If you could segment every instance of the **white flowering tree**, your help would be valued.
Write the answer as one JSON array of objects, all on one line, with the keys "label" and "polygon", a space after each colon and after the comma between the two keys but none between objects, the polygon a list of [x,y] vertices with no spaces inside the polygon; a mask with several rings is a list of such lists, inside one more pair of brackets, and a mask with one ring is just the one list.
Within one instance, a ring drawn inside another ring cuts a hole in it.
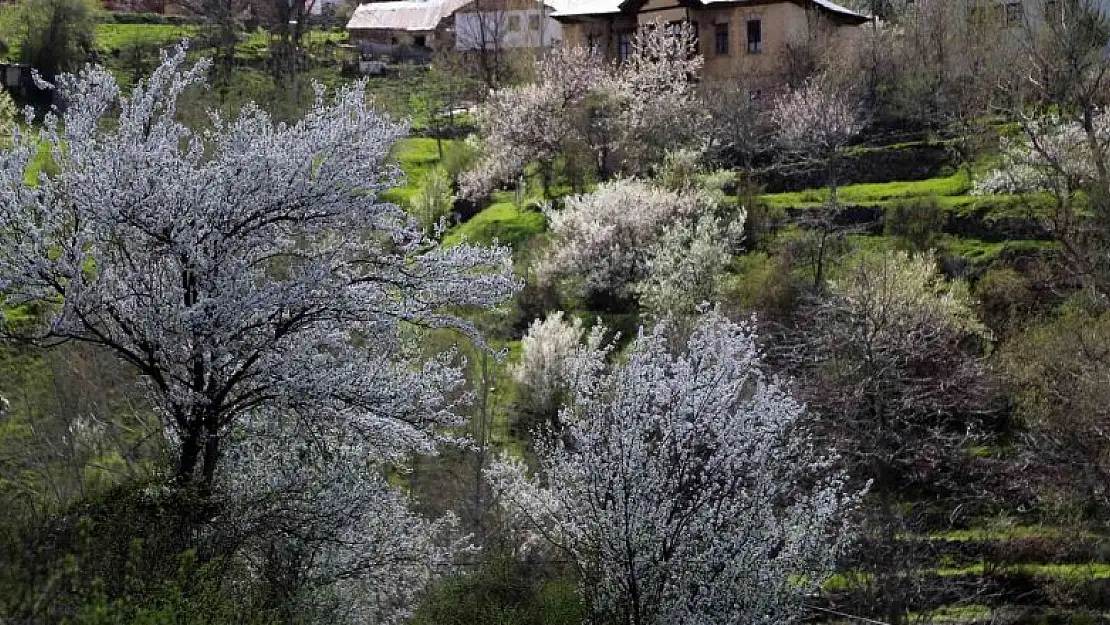
[{"label": "white flowering tree", "polygon": [[[678,286],[675,280],[692,271],[710,282],[723,268],[727,257],[720,248],[722,237],[712,242],[697,236],[695,222],[717,210],[717,200],[709,193],[696,189],[673,191],[635,180],[618,180],[600,185],[593,193],[567,197],[563,210],[547,212],[554,239],[551,249],[540,261],[538,274],[545,280],[564,278],[579,282],[587,298],[603,304],[606,299],[629,300],[641,293],[650,293],[651,301],[662,303],[670,296],[659,292],[660,288]],[[703,234],[719,235],[726,229],[715,218],[701,226]],[[644,290],[638,285],[655,271],[657,280]],[[698,247],[695,254],[679,259],[690,252],[691,247]],[[742,224],[743,216],[739,214],[734,221],[737,225]],[[679,230],[671,235],[665,234],[675,229]]]},{"label": "white flowering tree", "polygon": [[830,194],[830,206],[837,206],[837,174],[840,152],[863,128],[861,108],[849,89],[837,88],[828,76],[817,76],[806,81],[802,87],[791,91],[775,101],[771,114],[772,122],[778,130],[778,142],[780,147],[792,154],[816,160],[825,167]]},{"label": "white flowering tree", "polygon": [[620,65],[607,64],[583,47],[554,50],[538,63],[536,83],[494,91],[479,117],[484,155],[475,168],[462,179],[463,194],[470,196],[485,194],[498,185],[515,181],[529,165],[536,164],[545,184],[550,183],[558,161],[592,160],[601,179],[610,176],[613,171],[635,175],[645,174],[661,162],[667,151],[687,146],[703,148],[701,136],[705,119],[694,81],[704,59],[696,54],[696,40],[692,28],[668,29],[655,25],[643,28],[632,42],[629,57]]},{"label": "white flowering tree", "polygon": [[571,558],[581,574],[581,590],[595,621],[633,624],[789,622],[800,616],[803,598],[823,583],[849,539],[843,516],[856,500],[843,490],[843,476],[828,469],[830,460],[815,451],[803,428],[804,411],[776,380],[765,377],[751,328],[710,313],[700,320],[686,345],[669,345],[664,325],[639,335],[630,347],[627,360],[613,365],[597,331],[578,352],[572,399],[562,411],[563,436],[538,445],[539,475],[530,478],[522,462],[507,460],[493,467],[488,474],[506,509]]},{"label": "white flowering tree", "polygon": [[665,231],[649,252],[645,279],[638,283],[635,289],[642,308],[659,318],[677,318],[693,314],[702,303],[718,301],[725,269],[731,259],[730,242],[739,242],[742,237],[743,216],[724,225],[721,219],[711,215],[702,215],[695,222],[677,224]]},{"label": "white flowering tree", "polygon": [[978,194],[1025,193],[1043,193],[1052,199],[1051,210],[1042,222],[1059,242],[1061,255],[1075,276],[1088,288],[1104,297],[1110,297],[1110,201],[1110,174],[1106,173],[1110,155],[1110,113],[1099,110],[1078,119],[1073,116],[1054,115],[1035,118],[1028,117],[1021,119],[1022,137],[1002,137],[1000,164],[976,182],[974,192]]},{"label": "white flowering tree", "polygon": [[585,137],[582,129],[584,109],[583,104],[587,96],[606,80],[607,73],[601,61],[584,49],[560,47],[551,51],[538,62],[536,83],[505,88],[492,92],[488,102],[480,109],[478,118],[483,154],[473,169],[463,174],[460,183],[463,194],[470,197],[486,195],[498,185],[518,179],[530,163],[538,163],[544,184],[550,183],[557,157],[579,147]]},{"label": "white flowering tree", "polygon": [[825,74],[808,79],[800,88],[789,92],[775,102],[770,115],[773,124],[777,129],[778,144],[787,155],[813,162],[825,170],[829,196],[827,210],[820,211],[811,221],[811,230],[815,239],[813,247],[814,289],[823,288],[825,267],[834,232],[834,224],[838,211],[838,176],[842,151],[863,128],[861,109],[851,90],[835,85],[830,75]]},{"label": "white flowering tree", "polygon": [[408,494],[386,479],[397,464],[371,451],[360,436],[337,428],[285,419],[249,419],[235,430],[227,446],[226,458],[217,475],[216,490],[226,504],[224,533],[236,538],[239,574],[267,595],[278,599],[273,607],[290,620],[349,624],[403,622],[429,581],[452,570],[456,557],[469,549],[453,516],[430,520],[411,511]]},{"label": "white flowering tree", "polygon": [[[370,456],[391,458],[412,449],[431,449],[430,429],[457,420],[442,383],[458,375],[444,360],[415,365],[404,358],[396,335],[406,325],[456,328],[476,338],[474,329],[454,314],[468,307],[493,307],[517,290],[506,249],[463,246],[441,249],[398,207],[378,200],[381,192],[399,183],[399,170],[387,154],[405,130],[368,108],[361,83],[340,89],[329,102],[321,90],[306,117],[290,125],[276,123],[257,107],[247,106],[235,120],[212,114],[208,130],[192,130],[175,121],[175,107],[182,92],[201,81],[207,64],[186,67],[183,46],[168,54],[149,80],[124,96],[110,73],[96,67],[58,81],[66,112],[45,115],[41,132],[15,131],[12,146],[0,153],[0,281],[5,309],[31,305],[42,312],[31,325],[7,318],[5,333],[42,343],[72,340],[100,344],[134,367],[151,387],[166,429],[179,448],[177,479],[210,483],[220,462],[221,440],[246,414],[285,415],[333,426],[361,439]],[[53,161],[31,185],[24,179],[42,144]]]},{"label": "white flowering tree", "polygon": [[558,310],[545,318],[533,321],[521,342],[521,359],[511,367],[511,373],[517,384],[518,405],[525,414],[541,420],[546,424],[554,425],[558,411],[569,390],[570,382],[570,358],[576,352],[584,337],[585,332],[581,320]]}]

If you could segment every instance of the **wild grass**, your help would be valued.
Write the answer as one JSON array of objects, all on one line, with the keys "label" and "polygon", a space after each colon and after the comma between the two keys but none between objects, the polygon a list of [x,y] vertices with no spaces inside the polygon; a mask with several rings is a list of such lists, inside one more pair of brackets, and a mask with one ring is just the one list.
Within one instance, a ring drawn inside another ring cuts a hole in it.
[{"label": "wild grass", "polygon": [[464,240],[475,244],[490,244],[495,241],[519,251],[529,244],[533,239],[546,231],[546,218],[539,211],[525,207],[518,208],[514,202],[510,192],[495,193],[495,202],[464,223],[452,230],[444,239],[443,243],[447,246],[456,245]]},{"label": "wild grass", "polygon": [[[966,172],[962,171],[950,176],[917,181],[900,181],[881,183],[866,183],[842,186],[838,190],[838,199],[843,204],[866,205],[875,205],[891,200],[909,198],[935,196],[942,197],[963,195],[970,191],[972,184],[970,177]],[[764,194],[760,199],[770,205],[785,207],[805,207],[826,204],[830,194],[827,188],[791,192]]]}]

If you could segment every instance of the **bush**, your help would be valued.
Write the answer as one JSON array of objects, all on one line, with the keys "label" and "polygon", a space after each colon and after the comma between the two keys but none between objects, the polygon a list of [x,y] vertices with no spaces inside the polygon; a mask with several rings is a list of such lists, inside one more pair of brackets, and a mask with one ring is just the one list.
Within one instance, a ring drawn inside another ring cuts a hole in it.
[{"label": "bush", "polygon": [[724,287],[724,300],[730,305],[745,311],[756,311],[762,319],[784,319],[796,308],[800,288],[792,274],[789,259],[781,255],[770,256],[763,252],[753,252],[739,257],[735,263],[734,272]]},{"label": "bush", "polygon": [[996,330],[1003,330],[1017,317],[1029,312],[1035,304],[1029,283],[1021,273],[1009,267],[989,268],[975,284],[973,291],[982,317],[989,327]]},{"label": "bush", "polygon": [[97,6],[88,0],[23,0],[18,9],[16,37],[20,46],[20,61],[38,70],[49,80],[61,73],[77,70],[95,55],[94,31],[97,18]]},{"label": "bush", "polygon": [[911,198],[894,203],[884,214],[884,227],[886,235],[897,237],[905,248],[912,251],[922,252],[934,248],[948,218],[935,194],[927,197]]},{"label": "bush", "polygon": [[423,230],[427,233],[433,233],[440,225],[444,218],[451,212],[454,200],[447,172],[441,167],[436,166],[431,168],[425,175],[418,194],[413,197],[411,210]]},{"label": "bush", "polygon": [[555,426],[558,412],[566,397],[569,387],[568,360],[580,344],[584,331],[581,320],[558,311],[541,320],[537,319],[531,325],[521,342],[522,353],[520,361],[512,367],[511,373],[518,385],[518,406],[521,413],[533,425]]},{"label": "bush", "polygon": [[495,556],[470,575],[457,577],[447,581],[431,592],[415,612],[411,625],[579,625],[585,619],[585,609],[577,595],[574,581],[553,571],[547,571],[502,557]]},{"label": "bush", "polygon": [[695,187],[699,182],[698,177],[701,171],[701,152],[690,149],[681,149],[667,152],[662,165],[659,169],[657,176],[659,184],[668,189],[678,191]]}]

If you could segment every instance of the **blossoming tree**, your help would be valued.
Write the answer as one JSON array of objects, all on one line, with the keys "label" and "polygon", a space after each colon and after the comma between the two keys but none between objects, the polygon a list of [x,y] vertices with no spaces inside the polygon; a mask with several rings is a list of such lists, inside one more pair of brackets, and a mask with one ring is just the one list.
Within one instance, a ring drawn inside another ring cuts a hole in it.
[{"label": "blossoming tree", "polygon": [[611,349],[603,346],[597,329],[575,355],[571,402],[562,411],[563,433],[538,445],[540,476],[529,477],[523,463],[506,459],[488,473],[507,511],[571,558],[581,574],[581,591],[596,621],[634,624],[787,622],[799,615],[802,599],[826,578],[847,541],[843,518],[856,499],[844,492],[842,475],[829,468],[831,460],[816,451],[802,428],[804,412],[777,381],[764,375],[751,327],[730,322],[715,312],[701,318],[685,346],[669,345],[665,324],[640,334],[621,363],[609,363]]},{"label": "blossoming tree", "polygon": [[[506,249],[464,245],[443,250],[397,206],[379,201],[380,193],[398,183],[400,173],[388,152],[405,130],[368,108],[362,84],[341,88],[329,102],[321,89],[307,116],[291,125],[276,123],[257,107],[248,106],[234,120],[212,113],[209,129],[192,130],[174,119],[180,94],[201,81],[206,63],[186,67],[184,46],[166,55],[152,76],[125,96],[109,72],[95,67],[57,82],[65,112],[45,115],[41,132],[15,131],[11,147],[0,153],[0,286],[5,309],[30,305],[40,312],[35,323],[6,322],[6,334],[43,343],[71,340],[100,344],[137,369],[149,384],[166,429],[179,449],[176,473],[180,482],[212,483],[222,450],[220,440],[247,415],[292,415],[306,422],[334,426],[359,436],[368,454],[391,459],[406,450],[431,448],[433,426],[456,422],[443,382],[458,376],[445,359],[416,365],[403,357],[397,331],[407,324],[455,328],[477,338],[477,333],[453,311],[496,305],[517,290]],[[42,144],[51,160],[31,185],[25,178]]]}]

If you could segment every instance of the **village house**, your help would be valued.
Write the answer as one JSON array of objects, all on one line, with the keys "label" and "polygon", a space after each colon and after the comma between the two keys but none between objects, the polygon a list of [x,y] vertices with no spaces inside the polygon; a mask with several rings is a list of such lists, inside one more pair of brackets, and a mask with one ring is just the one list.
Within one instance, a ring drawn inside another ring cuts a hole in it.
[{"label": "village house", "polygon": [[566,3],[562,0],[550,0],[543,2],[532,0],[474,0],[458,10],[455,16],[455,33],[456,50],[471,51],[496,48],[508,50],[525,48],[536,49],[549,48],[562,42],[562,25],[552,18],[552,14],[563,8]]},{"label": "village house", "polygon": [[546,3],[533,0],[403,0],[366,3],[358,6],[347,25],[351,42],[361,50],[364,57],[390,56],[393,60],[428,61],[434,49],[453,49],[458,51],[532,49],[548,48],[561,42],[562,25],[550,16],[562,7],[561,2],[550,0]]},{"label": "village house", "polygon": [[355,10],[347,25],[350,41],[355,44],[376,44],[382,46],[400,46],[428,50],[451,38],[452,22],[455,11],[471,0],[402,0],[360,4]]},{"label": "village house", "polygon": [[829,48],[850,43],[871,19],[867,16],[826,0],[568,0],[568,5],[552,16],[563,24],[563,37],[566,45],[586,47],[617,61],[629,55],[633,38],[640,27],[654,23],[663,24],[670,28],[684,23],[693,28],[698,37],[698,47],[705,60],[702,74],[705,79],[725,81],[744,79],[748,85],[774,84],[780,82],[786,71],[787,55],[800,46],[818,44]]}]

